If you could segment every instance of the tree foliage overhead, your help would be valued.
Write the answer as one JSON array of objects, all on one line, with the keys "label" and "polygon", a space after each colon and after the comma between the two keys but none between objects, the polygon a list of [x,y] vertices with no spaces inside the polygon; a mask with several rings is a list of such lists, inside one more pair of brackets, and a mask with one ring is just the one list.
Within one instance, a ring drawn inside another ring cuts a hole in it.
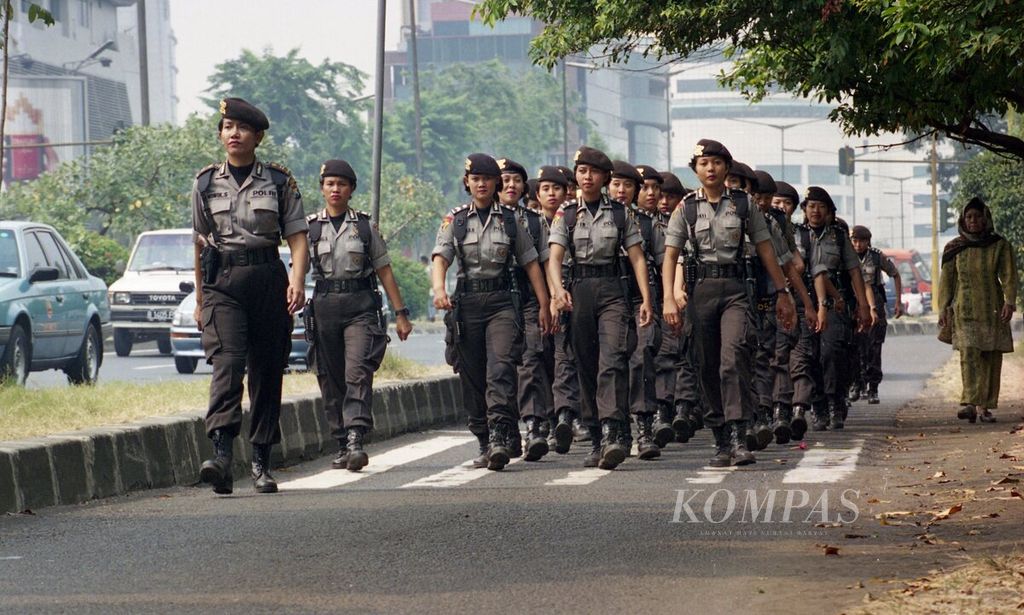
[{"label": "tree foliage overhead", "polygon": [[476,11],[491,24],[512,13],[530,15],[548,24],[530,48],[536,62],[550,66],[563,56],[586,52],[595,46],[603,47],[611,63],[634,51],[658,58],[685,56],[716,48],[735,63],[720,79],[757,102],[775,85],[786,91],[836,105],[831,117],[849,134],[871,135],[886,131],[928,134],[937,131],[958,141],[981,146],[998,153],[1024,159],[1024,139],[992,129],[985,118],[1003,115],[1010,107],[1024,108],[1024,11],[1016,1],[903,0],[786,0],[768,3],[739,0],[606,0],[596,3],[585,0],[483,0]]}]

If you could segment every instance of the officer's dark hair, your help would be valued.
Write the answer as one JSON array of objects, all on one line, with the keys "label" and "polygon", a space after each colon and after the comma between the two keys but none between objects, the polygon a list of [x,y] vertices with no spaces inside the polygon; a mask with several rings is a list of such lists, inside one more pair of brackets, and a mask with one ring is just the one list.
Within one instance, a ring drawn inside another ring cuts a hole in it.
[{"label": "officer's dark hair", "polygon": [[322,188],[324,184],[324,180],[328,177],[334,177],[347,181],[352,187],[353,192],[355,192],[357,185],[357,181],[350,178],[344,176],[332,175],[325,176],[321,176],[319,180],[319,184]]},{"label": "officer's dark hair", "polygon": [[[237,124],[246,127],[254,132],[258,135],[264,133],[264,130],[256,130],[252,125],[240,120],[234,119],[233,120]],[[221,117],[218,122],[217,127],[218,136],[223,129],[223,124],[225,119],[233,119]]]}]

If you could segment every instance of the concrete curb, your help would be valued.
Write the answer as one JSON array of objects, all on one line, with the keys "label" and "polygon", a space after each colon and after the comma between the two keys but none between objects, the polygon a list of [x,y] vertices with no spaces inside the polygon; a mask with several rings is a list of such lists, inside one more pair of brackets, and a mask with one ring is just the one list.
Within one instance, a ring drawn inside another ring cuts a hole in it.
[{"label": "concrete curb", "polygon": [[[200,464],[212,454],[212,446],[206,435],[202,414],[197,413],[145,419],[136,423],[98,428],[19,441],[0,442],[0,513],[16,513],[48,506],[74,504],[139,490],[197,483]],[[455,421],[463,416],[461,390],[454,375],[375,387],[372,411],[375,420],[374,441]],[[288,465],[334,453],[337,449],[326,420],[322,397],[283,398],[281,413],[282,443],[274,449],[274,465]],[[235,441],[235,478],[247,476],[251,453],[244,437]],[[243,434],[248,432],[249,413],[247,407],[243,414]]]}]

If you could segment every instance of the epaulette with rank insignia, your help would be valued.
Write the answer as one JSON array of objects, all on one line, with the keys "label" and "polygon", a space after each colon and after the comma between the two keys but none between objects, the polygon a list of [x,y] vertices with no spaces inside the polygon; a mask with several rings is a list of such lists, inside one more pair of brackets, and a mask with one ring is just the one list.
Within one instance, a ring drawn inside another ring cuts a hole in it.
[{"label": "epaulette with rank insignia", "polygon": [[218,162],[214,162],[204,167],[196,174],[196,178],[198,178],[203,175],[203,174],[218,168],[222,164]]},{"label": "epaulette with rank insignia", "polygon": [[278,181],[278,177],[274,177],[274,184],[282,184],[286,182],[289,188],[297,194],[298,194],[298,187],[294,176],[287,167],[275,162],[268,162],[264,164],[271,170],[273,176],[275,171],[285,177],[285,181]]}]

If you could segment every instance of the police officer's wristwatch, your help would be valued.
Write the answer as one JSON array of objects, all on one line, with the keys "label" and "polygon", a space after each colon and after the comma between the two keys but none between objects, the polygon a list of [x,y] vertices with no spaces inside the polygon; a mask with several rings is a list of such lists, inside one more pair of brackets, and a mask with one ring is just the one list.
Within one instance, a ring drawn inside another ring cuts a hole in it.
[{"label": "police officer's wristwatch", "polygon": [[403,316],[407,318],[409,317],[410,313],[410,311],[408,307],[403,307],[403,308],[395,310],[394,314],[395,314],[396,318],[398,316]]}]

